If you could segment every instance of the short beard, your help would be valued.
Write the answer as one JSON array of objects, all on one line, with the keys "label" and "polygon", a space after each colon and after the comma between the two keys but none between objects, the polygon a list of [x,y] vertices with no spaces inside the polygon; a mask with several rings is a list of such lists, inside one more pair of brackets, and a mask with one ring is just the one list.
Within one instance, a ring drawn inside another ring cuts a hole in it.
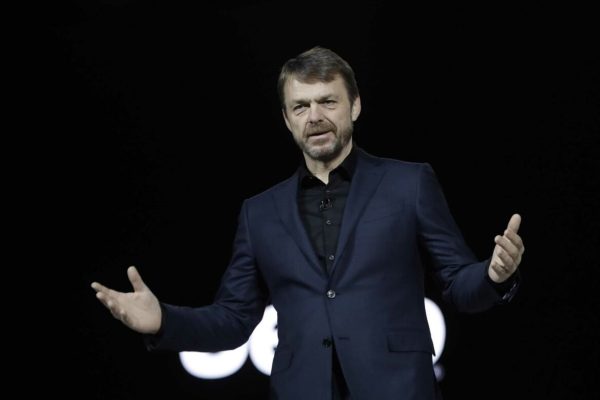
[{"label": "short beard", "polygon": [[336,135],[335,139],[330,146],[325,147],[311,148],[302,140],[297,142],[302,151],[312,159],[316,161],[327,163],[333,160],[340,155],[345,146],[348,144],[352,136],[353,128],[351,125],[346,131],[338,132],[340,136]]}]

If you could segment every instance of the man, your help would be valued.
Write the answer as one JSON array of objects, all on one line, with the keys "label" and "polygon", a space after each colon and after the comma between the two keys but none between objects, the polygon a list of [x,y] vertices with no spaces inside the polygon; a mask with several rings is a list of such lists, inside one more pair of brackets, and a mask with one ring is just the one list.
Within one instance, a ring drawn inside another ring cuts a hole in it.
[{"label": "man", "polygon": [[459,309],[473,313],[511,299],[518,281],[516,274],[524,249],[518,230],[521,216],[513,214],[504,233],[496,237],[492,258],[479,263],[468,249],[452,217],[430,165],[375,158],[355,146],[352,140],[353,125],[361,111],[360,97],[352,69],[343,59],[328,49],[316,47],[288,61],[282,68],[278,84],[284,120],[304,155],[305,162],[292,177],[243,203],[232,258],[213,305],[194,309],[161,304],[144,283],[134,266],[127,271],[135,292],[120,293],[93,282],[99,300],[128,327],[145,334],[149,348],[177,350],[218,351],[235,348],[245,343],[260,320],[269,299],[277,310],[279,343],[272,364],[271,391],[272,399],[431,399],[438,396],[432,364],[433,348],[424,306],[422,251],[430,255],[435,275],[442,284],[444,297]]}]

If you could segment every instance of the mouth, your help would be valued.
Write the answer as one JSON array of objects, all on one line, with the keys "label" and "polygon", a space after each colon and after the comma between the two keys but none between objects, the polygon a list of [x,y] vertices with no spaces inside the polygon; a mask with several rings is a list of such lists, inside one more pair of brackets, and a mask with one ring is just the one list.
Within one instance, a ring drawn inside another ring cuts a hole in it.
[{"label": "mouth", "polygon": [[317,138],[322,137],[326,135],[332,131],[328,130],[326,131],[317,132],[309,133],[307,136],[307,138]]}]

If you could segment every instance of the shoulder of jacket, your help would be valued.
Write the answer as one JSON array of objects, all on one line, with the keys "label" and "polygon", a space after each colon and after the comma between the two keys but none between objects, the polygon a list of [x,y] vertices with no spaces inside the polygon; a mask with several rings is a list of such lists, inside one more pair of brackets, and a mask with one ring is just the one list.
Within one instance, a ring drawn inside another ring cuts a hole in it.
[{"label": "shoulder of jacket", "polygon": [[361,157],[366,161],[376,166],[398,173],[418,173],[423,167],[427,168],[427,167],[431,168],[429,164],[425,162],[416,162],[390,158],[374,156],[368,153],[361,149]]},{"label": "shoulder of jacket", "polygon": [[297,173],[294,173],[293,175],[286,179],[270,187],[265,190],[246,199],[245,198],[245,202],[254,203],[259,203],[266,200],[271,198],[272,195],[284,189],[287,185],[295,184],[295,180],[297,179]]}]

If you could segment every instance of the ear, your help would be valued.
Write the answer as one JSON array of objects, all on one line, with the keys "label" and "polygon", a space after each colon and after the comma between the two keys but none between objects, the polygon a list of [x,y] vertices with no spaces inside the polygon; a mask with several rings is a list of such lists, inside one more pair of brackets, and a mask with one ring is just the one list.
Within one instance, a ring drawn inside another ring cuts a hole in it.
[{"label": "ear", "polygon": [[289,131],[292,132],[292,131],[289,120],[288,120],[286,112],[284,108],[282,108],[282,113],[285,123]]},{"label": "ear", "polygon": [[361,103],[360,96],[357,96],[353,103],[351,107],[351,111],[352,121],[355,122],[360,114],[361,110]]}]

